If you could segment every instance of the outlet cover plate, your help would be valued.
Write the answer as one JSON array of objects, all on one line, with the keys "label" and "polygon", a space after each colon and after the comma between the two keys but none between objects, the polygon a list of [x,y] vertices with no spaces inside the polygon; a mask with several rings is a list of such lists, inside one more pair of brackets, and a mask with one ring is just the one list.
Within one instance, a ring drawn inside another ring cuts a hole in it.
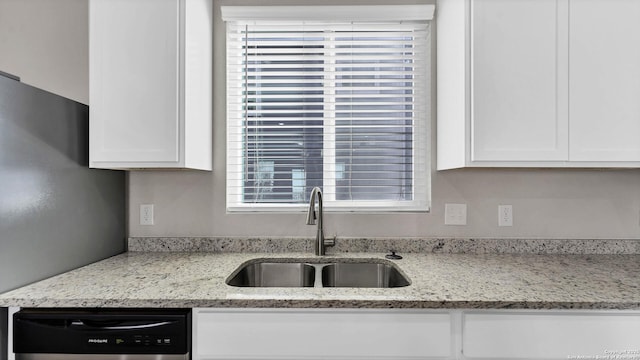
[{"label": "outlet cover plate", "polygon": [[498,226],[501,227],[509,227],[513,226],[513,212],[512,205],[499,205],[498,208]]},{"label": "outlet cover plate", "polygon": [[140,225],[154,225],[154,205],[152,204],[141,204],[140,207]]}]

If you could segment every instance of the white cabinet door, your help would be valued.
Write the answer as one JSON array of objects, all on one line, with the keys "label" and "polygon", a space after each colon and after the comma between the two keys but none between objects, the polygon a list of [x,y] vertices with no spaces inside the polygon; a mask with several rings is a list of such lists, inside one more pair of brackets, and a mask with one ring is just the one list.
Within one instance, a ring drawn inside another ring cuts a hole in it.
[{"label": "white cabinet door", "polygon": [[570,0],[570,77],[570,122],[571,126],[570,143],[570,161],[640,161],[640,0]]},{"label": "white cabinet door", "polygon": [[178,24],[178,0],[91,0],[91,7],[91,100],[90,104],[93,148],[92,161],[121,161],[125,159],[132,161],[178,161],[178,70]]},{"label": "white cabinet door", "polygon": [[437,92],[437,166],[438,170],[466,167],[640,167],[640,50],[640,0],[438,0],[437,23]]},{"label": "white cabinet door", "polygon": [[[640,313],[599,314],[595,312],[590,313],[552,312],[527,314],[507,313],[469,313],[463,315],[463,332],[462,351],[467,359],[543,359],[554,360],[575,359],[638,358],[640,354]],[[624,353],[624,351],[637,351],[634,353]]]},{"label": "white cabinet door", "polygon": [[194,359],[390,359],[413,359],[436,358],[445,359],[452,357],[451,326],[450,315],[445,312],[433,312],[416,310],[308,309],[196,309],[194,317]]},{"label": "white cabinet door", "polygon": [[[90,0],[90,166],[106,168],[188,168],[211,169],[211,46],[211,11],[210,0]],[[194,149],[192,144],[197,144],[198,149]]]},{"label": "white cabinet door", "polygon": [[567,0],[471,0],[471,54],[472,60],[471,101],[472,161],[541,161],[568,160],[568,118],[566,102],[566,60],[567,56],[566,41],[566,19],[564,23],[558,19],[567,16]]}]

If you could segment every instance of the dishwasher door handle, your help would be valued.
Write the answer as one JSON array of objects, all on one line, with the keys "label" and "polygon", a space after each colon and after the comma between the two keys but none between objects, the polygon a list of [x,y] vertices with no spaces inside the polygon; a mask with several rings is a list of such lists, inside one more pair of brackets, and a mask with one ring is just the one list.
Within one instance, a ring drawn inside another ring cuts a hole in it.
[{"label": "dishwasher door handle", "polygon": [[99,326],[88,324],[81,320],[75,320],[77,321],[72,321],[70,325],[95,330],[95,329],[106,330],[130,330],[145,329],[154,328],[158,327],[172,324],[172,321],[164,321],[145,324],[129,325],[112,325],[114,326],[107,325],[103,326]]}]

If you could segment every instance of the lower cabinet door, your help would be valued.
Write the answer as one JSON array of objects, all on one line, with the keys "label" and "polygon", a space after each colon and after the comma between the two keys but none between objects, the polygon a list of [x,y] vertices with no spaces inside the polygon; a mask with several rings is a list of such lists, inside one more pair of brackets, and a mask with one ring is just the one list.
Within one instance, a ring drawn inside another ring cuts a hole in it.
[{"label": "lower cabinet door", "polygon": [[524,314],[520,313],[468,313],[463,315],[462,351],[466,359],[629,359],[640,359],[640,313],[601,313],[593,312],[579,313],[568,311]]},{"label": "lower cabinet door", "polygon": [[194,317],[194,359],[422,359],[426,358],[441,359],[451,358],[453,353],[451,319],[449,313],[420,310],[313,309],[196,309]]}]

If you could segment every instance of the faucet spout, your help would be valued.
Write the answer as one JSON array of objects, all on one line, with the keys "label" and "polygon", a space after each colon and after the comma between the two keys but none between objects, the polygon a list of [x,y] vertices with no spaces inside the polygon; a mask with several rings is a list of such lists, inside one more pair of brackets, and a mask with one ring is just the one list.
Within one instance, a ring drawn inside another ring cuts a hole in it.
[{"label": "faucet spout", "polygon": [[[317,225],[316,239],[314,244],[315,255],[321,256],[326,254],[326,247],[335,245],[333,240],[325,240],[323,226],[323,211],[322,192],[319,187],[314,187],[311,192],[309,203],[309,208],[307,213],[306,222],[307,225]],[[318,205],[318,211],[316,215],[315,207],[316,201]]]},{"label": "faucet spout", "polygon": [[319,207],[319,211],[321,215],[322,209],[322,194],[320,188],[314,187],[311,193],[309,203],[309,207],[306,218],[306,225],[316,225],[317,218],[315,208],[316,199],[318,199]]}]

